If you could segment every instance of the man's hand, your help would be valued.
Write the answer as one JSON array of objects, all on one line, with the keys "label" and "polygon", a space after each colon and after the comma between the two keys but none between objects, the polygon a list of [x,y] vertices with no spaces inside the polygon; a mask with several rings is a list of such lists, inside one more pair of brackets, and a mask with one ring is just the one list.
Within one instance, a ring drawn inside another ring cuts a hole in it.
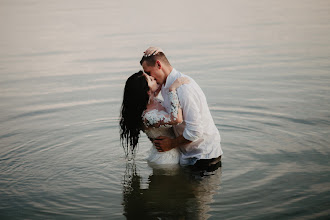
[{"label": "man's hand", "polygon": [[165,136],[160,136],[156,138],[153,142],[156,147],[156,148],[159,152],[163,152],[171,150],[173,147],[174,149],[173,142],[175,140]]},{"label": "man's hand", "polygon": [[153,142],[159,152],[163,152],[168,151],[176,147],[183,146],[184,146],[192,142],[184,138],[183,135],[181,135],[173,139],[170,138],[165,136],[160,136],[155,139],[154,140]]}]

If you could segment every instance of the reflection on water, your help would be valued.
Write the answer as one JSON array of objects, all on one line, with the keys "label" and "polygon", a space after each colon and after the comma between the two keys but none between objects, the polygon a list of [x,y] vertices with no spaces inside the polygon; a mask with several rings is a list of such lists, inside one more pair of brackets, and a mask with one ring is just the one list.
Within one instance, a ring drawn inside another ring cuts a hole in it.
[{"label": "reflection on water", "polygon": [[174,166],[154,167],[146,183],[143,182],[135,163],[127,163],[126,171],[123,180],[123,197],[124,215],[129,219],[206,219],[210,217],[208,213],[210,209],[209,205],[212,201],[213,195],[217,193],[221,182],[221,167],[210,175],[204,176],[197,172],[193,172],[189,169],[178,166]]}]

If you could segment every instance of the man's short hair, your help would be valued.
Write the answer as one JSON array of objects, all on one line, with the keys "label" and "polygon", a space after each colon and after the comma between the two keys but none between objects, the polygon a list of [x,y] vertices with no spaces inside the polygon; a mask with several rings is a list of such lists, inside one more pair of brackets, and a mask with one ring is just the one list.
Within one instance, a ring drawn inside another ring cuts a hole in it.
[{"label": "man's short hair", "polygon": [[144,62],[146,62],[148,66],[155,66],[157,60],[159,60],[163,62],[168,65],[170,65],[169,61],[168,60],[163,52],[159,52],[155,55],[147,56],[148,57],[144,56],[143,56],[140,62],[141,66],[143,63]]}]

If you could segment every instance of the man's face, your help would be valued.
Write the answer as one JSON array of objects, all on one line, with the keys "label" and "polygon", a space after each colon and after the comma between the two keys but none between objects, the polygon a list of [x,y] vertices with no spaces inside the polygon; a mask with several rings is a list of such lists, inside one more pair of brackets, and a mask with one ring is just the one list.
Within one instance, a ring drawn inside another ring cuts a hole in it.
[{"label": "man's face", "polygon": [[150,76],[152,76],[160,86],[161,85],[165,82],[165,75],[159,66],[157,62],[155,65],[156,66],[148,66],[146,61],[145,60],[142,64],[142,66],[144,70],[144,72]]}]

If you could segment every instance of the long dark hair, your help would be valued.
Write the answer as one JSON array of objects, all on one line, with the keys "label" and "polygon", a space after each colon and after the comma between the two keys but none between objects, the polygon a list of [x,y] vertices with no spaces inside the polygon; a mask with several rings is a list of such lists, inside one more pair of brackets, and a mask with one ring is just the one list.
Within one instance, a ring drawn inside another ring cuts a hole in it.
[{"label": "long dark hair", "polygon": [[142,114],[148,104],[149,96],[147,92],[149,91],[149,87],[146,79],[141,70],[128,78],[125,85],[123,98],[123,102],[121,107],[120,124],[120,135],[121,143],[125,151],[127,157],[129,153],[134,154],[140,136],[140,132],[143,126],[142,121]]}]

